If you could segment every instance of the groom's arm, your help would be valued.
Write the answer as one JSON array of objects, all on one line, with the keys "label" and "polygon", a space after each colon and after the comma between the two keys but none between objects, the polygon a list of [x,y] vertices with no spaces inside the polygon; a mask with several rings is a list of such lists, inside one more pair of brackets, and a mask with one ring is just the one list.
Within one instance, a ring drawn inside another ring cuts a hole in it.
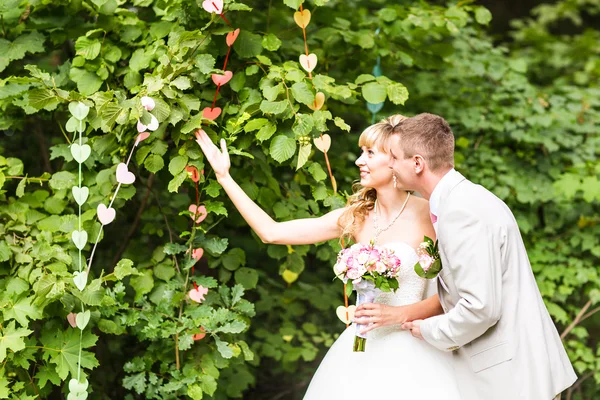
[{"label": "groom's arm", "polygon": [[449,269],[460,298],[455,307],[445,314],[424,320],[421,325],[421,332],[425,340],[441,350],[448,351],[453,350],[470,342],[483,334],[498,321],[501,315],[502,279],[502,259],[501,252],[503,240],[501,227],[490,225],[480,217],[467,210],[456,210],[448,213],[440,223],[439,237],[444,241],[443,247],[451,265],[442,265]]}]

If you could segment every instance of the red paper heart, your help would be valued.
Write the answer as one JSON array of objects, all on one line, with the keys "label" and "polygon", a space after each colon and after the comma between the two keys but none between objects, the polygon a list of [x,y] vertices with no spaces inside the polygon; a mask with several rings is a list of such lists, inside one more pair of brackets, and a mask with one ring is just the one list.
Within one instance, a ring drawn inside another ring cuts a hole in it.
[{"label": "red paper heart", "polygon": [[198,224],[202,222],[207,216],[207,212],[206,207],[202,205],[198,207],[194,204],[193,204],[189,206],[188,210],[192,213],[191,217]]},{"label": "red paper heart", "polygon": [[232,46],[236,40],[240,32],[240,30],[239,28],[231,32],[229,32],[226,37],[226,42],[228,46]]},{"label": "red paper heart", "polygon": [[185,168],[187,172],[189,177],[191,178],[193,182],[198,182],[200,178],[199,175],[199,173],[196,167],[192,166],[186,166]]},{"label": "red paper heart", "polygon": [[71,327],[75,328],[76,326],[76,314],[74,313],[70,313],[67,315],[67,319]]},{"label": "red paper heart", "polygon": [[212,74],[212,79],[215,84],[216,85],[220,85],[222,86],[229,82],[230,79],[232,78],[233,74],[231,71],[225,71],[224,75],[216,74]]},{"label": "red paper heart", "polygon": [[222,109],[218,107],[216,107],[212,109],[210,107],[206,107],[203,111],[203,117],[210,120],[214,120],[220,116]]},{"label": "red paper heart", "polygon": [[192,257],[197,261],[201,259],[204,253],[204,252],[203,248],[197,248],[192,251]]},{"label": "red paper heart", "polygon": [[194,334],[192,337],[194,341],[201,340],[206,336],[205,329],[202,327],[200,327],[200,329],[201,333]]}]

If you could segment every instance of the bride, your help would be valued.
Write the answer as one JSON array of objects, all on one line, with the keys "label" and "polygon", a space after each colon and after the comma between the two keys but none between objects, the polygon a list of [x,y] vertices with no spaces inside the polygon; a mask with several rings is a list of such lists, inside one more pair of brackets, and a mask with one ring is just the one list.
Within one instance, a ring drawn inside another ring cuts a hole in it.
[{"label": "bride", "polygon": [[426,343],[413,338],[409,332],[399,329],[402,323],[443,313],[437,295],[423,300],[426,281],[415,274],[414,267],[417,260],[416,250],[425,235],[434,238],[435,234],[430,220],[428,202],[405,191],[396,189],[395,178],[390,167],[389,141],[397,126],[405,117],[396,114],[367,128],[360,136],[359,143],[362,153],[355,163],[360,168],[360,187],[349,199],[345,208],[337,209],[317,218],[277,222],[249,198],[229,174],[230,161],[225,142],[222,138],[220,151],[202,129],[196,133],[197,141],[214,171],[218,180],[242,216],[264,243],[297,245],[311,244],[342,237],[346,237],[357,243],[366,244],[373,240],[376,246],[390,247],[402,261],[398,290],[394,293],[384,293],[377,296],[374,303],[361,306],[357,314],[361,323],[369,324],[365,352],[353,352],[354,325],[345,330],[329,350],[312,379],[304,398],[309,400],[334,399],[367,399],[406,398],[460,400],[450,354],[439,351]]}]

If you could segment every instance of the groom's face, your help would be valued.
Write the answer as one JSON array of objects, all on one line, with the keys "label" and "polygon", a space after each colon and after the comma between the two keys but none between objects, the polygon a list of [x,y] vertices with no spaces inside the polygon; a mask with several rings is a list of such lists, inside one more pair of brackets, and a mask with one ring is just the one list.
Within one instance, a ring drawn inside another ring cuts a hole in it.
[{"label": "groom's face", "polygon": [[417,176],[414,170],[414,163],[411,157],[407,159],[403,150],[399,136],[397,134],[392,136],[390,150],[391,156],[389,166],[393,171],[397,179],[398,187],[407,190],[415,190],[415,181]]}]

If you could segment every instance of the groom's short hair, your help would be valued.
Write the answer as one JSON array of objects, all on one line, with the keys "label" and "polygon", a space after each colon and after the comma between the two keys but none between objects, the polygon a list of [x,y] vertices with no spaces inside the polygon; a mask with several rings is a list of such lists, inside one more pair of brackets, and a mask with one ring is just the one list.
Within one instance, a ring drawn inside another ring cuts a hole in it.
[{"label": "groom's short hair", "polygon": [[454,167],[454,136],[450,127],[446,120],[440,116],[428,113],[422,113],[404,120],[399,125],[400,142],[406,159],[418,154],[426,160],[428,167],[433,171],[437,171],[443,168],[450,168]]}]

